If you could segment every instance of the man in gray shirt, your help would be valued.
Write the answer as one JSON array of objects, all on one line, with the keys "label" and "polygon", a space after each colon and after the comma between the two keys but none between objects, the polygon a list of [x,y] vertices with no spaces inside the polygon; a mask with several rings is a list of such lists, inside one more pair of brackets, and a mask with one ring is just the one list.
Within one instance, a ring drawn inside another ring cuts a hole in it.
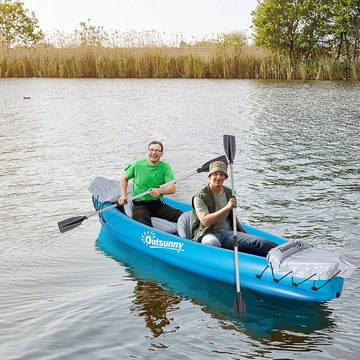
[{"label": "man in gray shirt", "polygon": [[[232,194],[231,189],[222,185],[228,176],[226,163],[220,161],[216,161],[210,164],[208,176],[210,180],[209,184],[198,192],[193,199],[193,226],[192,230],[193,240],[208,245],[222,247],[229,249],[234,248],[233,238],[232,213],[232,209],[237,207],[237,200]],[[277,245],[273,242],[245,233],[238,219],[236,219],[238,232],[238,247],[240,251],[261,256],[266,256],[269,250]]]}]

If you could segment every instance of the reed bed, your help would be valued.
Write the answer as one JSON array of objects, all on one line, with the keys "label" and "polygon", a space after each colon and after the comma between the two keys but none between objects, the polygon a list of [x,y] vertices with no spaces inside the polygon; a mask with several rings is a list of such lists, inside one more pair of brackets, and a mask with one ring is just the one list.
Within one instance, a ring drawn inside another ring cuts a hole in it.
[{"label": "reed bed", "polygon": [[201,78],[224,79],[290,79],[313,80],[360,80],[360,61],[350,62],[324,58],[310,61],[291,61],[288,57],[277,54],[273,54],[263,50],[249,46],[237,48],[197,47],[158,47],[130,48],[88,47],[69,47],[65,48],[45,47],[34,48],[0,49],[0,78],[19,77],[90,78]]}]

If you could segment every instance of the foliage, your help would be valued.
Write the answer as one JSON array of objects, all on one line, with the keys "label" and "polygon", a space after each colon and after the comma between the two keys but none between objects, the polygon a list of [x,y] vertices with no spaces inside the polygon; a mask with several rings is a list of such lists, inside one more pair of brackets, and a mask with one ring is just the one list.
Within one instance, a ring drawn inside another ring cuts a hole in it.
[{"label": "foliage", "polygon": [[80,30],[75,30],[75,36],[78,36],[80,44],[80,46],[91,47],[100,47],[104,45],[102,44],[108,40],[108,36],[103,27],[91,25],[89,18],[87,22],[80,22]]},{"label": "foliage", "polygon": [[254,38],[255,44],[280,53],[286,53],[292,61],[300,58],[304,59],[317,58],[321,56],[333,57],[336,51],[338,59],[343,54],[348,60],[359,57],[360,27],[360,0],[260,0],[257,7],[253,13]]},{"label": "foliage", "polygon": [[358,59],[360,55],[360,0],[337,0],[332,5],[333,23],[330,27],[333,38],[333,45],[337,50],[337,58],[343,56],[350,60]]},{"label": "foliage", "polygon": [[224,33],[220,35],[219,35],[217,40],[216,41],[217,46],[220,48],[240,48],[247,45],[247,39],[246,35],[242,32],[234,31],[236,32]]},{"label": "foliage", "polygon": [[[360,0],[258,0],[258,5],[253,14],[254,40],[257,46],[247,46],[247,36],[241,32],[224,33],[212,38],[205,38],[201,41],[194,39],[188,43],[177,35],[169,44],[169,38],[155,30],[122,32],[112,29],[105,31],[103,27],[91,25],[90,20],[80,23],[80,28],[68,35],[58,32],[55,39],[45,39],[34,13],[29,14],[22,1],[8,0],[0,0],[0,77],[89,77],[190,78],[281,79],[311,79],[330,80],[341,79],[360,80]],[[9,47],[17,48],[9,51]]]},{"label": "foliage", "polygon": [[196,40],[187,44],[183,39],[178,45],[180,48],[187,47],[211,48],[215,47],[219,49],[239,49],[247,45],[247,39],[246,35],[242,32],[234,31],[234,32],[218,34],[217,38],[204,38],[201,40]]},{"label": "foliage", "polygon": [[28,15],[28,10],[24,8],[23,2],[10,0],[0,0],[0,46],[8,48],[15,46],[32,46],[37,44],[43,39],[44,35],[38,25],[38,21],[33,11]]},{"label": "foliage", "polygon": [[317,0],[298,0],[294,1],[290,0],[263,0],[257,7],[253,13],[253,21],[255,32],[254,40],[256,45],[263,46],[268,49],[287,53],[291,59],[303,55],[306,51],[310,52],[315,44],[319,41],[320,28],[321,24],[317,28],[316,24],[322,23],[321,13],[317,9],[321,1]]}]

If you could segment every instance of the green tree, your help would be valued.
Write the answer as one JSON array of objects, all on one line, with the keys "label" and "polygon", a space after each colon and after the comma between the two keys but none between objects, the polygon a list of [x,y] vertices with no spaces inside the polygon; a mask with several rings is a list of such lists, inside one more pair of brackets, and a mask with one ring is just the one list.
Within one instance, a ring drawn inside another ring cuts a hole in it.
[{"label": "green tree", "polygon": [[256,45],[264,47],[274,51],[286,52],[292,59],[300,56],[308,58],[312,56],[327,33],[327,26],[330,15],[330,6],[335,0],[264,0],[259,2],[258,6],[253,13],[254,41]]},{"label": "green tree", "polygon": [[234,32],[226,33],[219,35],[217,40],[216,41],[217,46],[221,48],[240,48],[246,45],[247,45],[247,38],[246,36],[243,32],[235,31]]},{"label": "green tree", "polygon": [[38,21],[33,11],[29,15],[29,10],[24,8],[24,3],[20,1],[4,0],[0,0],[0,46],[8,48],[15,46],[31,46],[35,45],[45,37],[38,25]]},{"label": "green tree", "polygon": [[331,34],[330,41],[337,50],[336,55],[337,59],[342,56],[347,58],[350,61],[359,57],[360,55],[360,0],[338,0],[333,3],[331,10],[333,15],[333,20],[330,26],[330,32]]}]

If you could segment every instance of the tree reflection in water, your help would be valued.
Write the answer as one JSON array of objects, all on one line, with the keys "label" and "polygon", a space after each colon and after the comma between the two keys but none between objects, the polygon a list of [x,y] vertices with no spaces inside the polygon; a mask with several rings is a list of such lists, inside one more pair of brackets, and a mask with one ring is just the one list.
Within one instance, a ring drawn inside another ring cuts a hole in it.
[{"label": "tree reflection in water", "polygon": [[154,337],[158,337],[164,333],[167,326],[171,324],[172,318],[169,317],[171,312],[178,309],[176,305],[181,302],[181,297],[173,295],[166,291],[158,284],[146,281],[138,281],[138,282],[134,289],[135,299],[133,300],[134,306],[131,307],[131,310],[139,315],[144,317],[146,325],[152,332]]}]

